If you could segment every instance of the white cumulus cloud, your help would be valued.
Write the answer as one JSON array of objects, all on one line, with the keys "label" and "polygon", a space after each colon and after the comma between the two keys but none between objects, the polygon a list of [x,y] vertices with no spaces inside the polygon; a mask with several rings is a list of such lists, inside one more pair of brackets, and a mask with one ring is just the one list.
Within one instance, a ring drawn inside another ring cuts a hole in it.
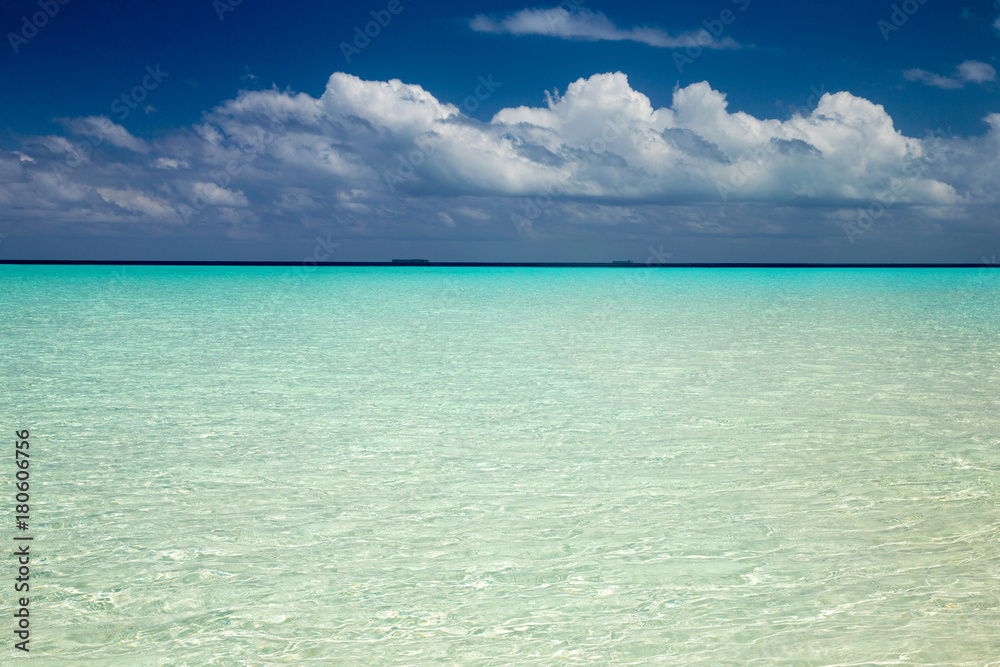
[{"label": "white cumulus cloud", "polygon": [[[72,160],[75,142],[61,136],[29,137],[14,151],[0,150],[0,199],[7,223],[43,220],[77,224],[150,222],[212,227],[241,238],[259,238],[276,229],[339,227],[358,234],[389,235],[421,225],[436,230],[506,221],[528,201],[551,202],[530,226],[534,233],[544,233],[545,225],[661,224],[667,206],[671,218],[697,234],[731,233],[737,219],[758,221],[761,234],[800,233],[786,214],[771,217],[761,211],[855,209],[878,201],[925,212],[938,220],[962,218],[959,208],[998,204],[997,182],[1000,178],[1000,112],[987,116],[982,135],[969,137],[905,136],[882,106],[846,91],[823,94],[815,108],[787,119],[762,118],[731,108],[725,94],[704,81],[675,89],[669,106],[656,107],[618,71],[571,81],[562,95],[549,94],[538,106],[506,107],[484,123],[413,83],[369,80],[334,72],[320,97],[276,89],[243,93],[207,112],[198,124],[145,141],[90,117],[63,123],[71,139],[100,127],[105,139],[93,145],[88,160]],[[970,81],[989,73],[974,65],[959,70]]]}]

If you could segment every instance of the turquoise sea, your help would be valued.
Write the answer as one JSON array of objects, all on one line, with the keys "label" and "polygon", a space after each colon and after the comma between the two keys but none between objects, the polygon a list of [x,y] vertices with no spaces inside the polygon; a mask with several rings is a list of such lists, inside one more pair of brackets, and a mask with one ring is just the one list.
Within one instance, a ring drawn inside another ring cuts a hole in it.
[{"label": "turquoise sea", "polygon": [[[0,266],[0,422],[11,447],[0,468],[7,501],[0,572],[1,663],[23,660],[52,665],[1000,665],[1000,271],[987,269],[656,269],[144,267]],[[13,649],[14,429],[31,431],[31,654]]]}]

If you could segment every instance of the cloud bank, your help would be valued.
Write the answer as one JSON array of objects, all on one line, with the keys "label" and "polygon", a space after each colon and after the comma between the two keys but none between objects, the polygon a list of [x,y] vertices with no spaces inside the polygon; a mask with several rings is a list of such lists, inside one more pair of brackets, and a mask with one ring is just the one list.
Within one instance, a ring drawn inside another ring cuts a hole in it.
[{"label": "cloud bank", "polygon": [[[849,212],[879,202],[921,210],[934,219],[961,218],[966,207],[997,204],[1000,175],[1000,112],[986,117],[987,131],[978,137],[904,137],[882,106],[847,92],[825,93],[811,112],[784,120],[758,118],[729,108],[726,96],[705,81],[675,89],[671,106],[657,108],[619,72],[598,74],[572,82],[562,96],[549,96],[543,105],[504,108],[486,123],[475,119],[417,85],[396,80],[369,81],[340,72],[332,74],[321,97],[281,90],[243,92],[206,113],[201,123],[146,141],[101,116],[62,120],[65,134],[27,137],[17,151],[0,151],[0,200],[4,226],[58,224],[97,227],[140,225],[157,230],[210,228],[238,238],[261,238],[281,228],[336,228],[358,234],[396,234],[424,227],[473,227],[510,221],[515,213],[537,234],[549,224],[595,226],[649,220],[667,207],[707,207],[720,212],[748,205],[803,210],[825,207]],[[693,231],[716,234],[720,223],[691,225]]]}]

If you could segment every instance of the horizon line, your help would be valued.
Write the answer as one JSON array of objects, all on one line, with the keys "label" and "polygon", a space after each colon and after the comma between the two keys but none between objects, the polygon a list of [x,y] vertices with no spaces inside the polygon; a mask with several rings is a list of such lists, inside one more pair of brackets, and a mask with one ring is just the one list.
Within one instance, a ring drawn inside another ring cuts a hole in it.
[{"label": "horizon line", "polygon": [[437,262],[420,259],[395,259],[391,261],[354,261],[334,262],[211,260],[65,260],[43,259],[0,259],[0,265],[63,265],[92,266],[121,265],[148,266],[264,266],[287,267],[303,266],[316,267],[450,267],[489,268],[493,267],[554,268],[787,268],[981,268],[989,265],[980,263],[842,263],[772,262],[702,262],[642,263],[630,261],[594,262]]}]

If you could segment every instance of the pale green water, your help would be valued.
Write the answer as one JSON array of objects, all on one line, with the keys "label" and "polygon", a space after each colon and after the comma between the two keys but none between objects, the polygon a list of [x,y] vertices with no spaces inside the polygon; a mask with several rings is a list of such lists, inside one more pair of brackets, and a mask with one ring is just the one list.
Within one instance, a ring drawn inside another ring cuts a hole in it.
[{"label": "pale green water", "polygon": [[[38,267],[0,267],[0,427],[31,429],[33,498],[32,660],[40,664],[175,665],[290,664],[612,664],[744,665],[1000,664],[1000,273],[971,270],[814,270],[328,269],[297,277],[294,269]],[[12,662],[12,558],[0,559],[3,663]],[[14,534],[11,497],[2,535],[8,555]],[[7,489],[15,468],[7,455],[0,473]]]}]

